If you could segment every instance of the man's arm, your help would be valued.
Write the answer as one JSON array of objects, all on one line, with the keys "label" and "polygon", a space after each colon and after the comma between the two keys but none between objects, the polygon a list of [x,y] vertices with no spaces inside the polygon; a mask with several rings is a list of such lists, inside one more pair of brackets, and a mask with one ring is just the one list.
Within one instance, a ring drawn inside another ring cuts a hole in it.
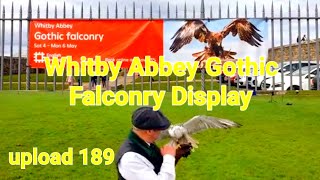
[{"label": "man's arm", "polygon": [[171,155],[167,154],[163,156],[163,162],[159,173],[157,175],[153,170],[153,165],[144,157],[139,154],[132,152],[126,152],[122,157],[119,163],[119,171],[122,176],[123,177],[128,180],[134,179],[141,180],[151,180],[149,179],[156,180],[174,180],[175,178],[175,157]]}]

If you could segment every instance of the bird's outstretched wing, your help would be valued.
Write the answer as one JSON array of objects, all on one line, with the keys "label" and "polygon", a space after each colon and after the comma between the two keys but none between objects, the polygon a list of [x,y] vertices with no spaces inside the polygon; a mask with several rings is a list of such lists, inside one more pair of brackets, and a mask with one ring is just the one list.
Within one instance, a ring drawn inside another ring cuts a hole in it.
[{"label": "bird's outstretched wing", "polygon": [[188,20],[184,25],[180,27],[171,39],[175,38],[172,44],[169,49],[173,52],[175,53],[176,52],[185,45],[190,43],[194,37],[200,41],[201,42],[206,42],[206,34],[210,32],[205,25],[201,20]]},{"label": "bird's outstretched wing", "polygon": [[261,46],[260,42],[263,42],[261,38],[264,38],[258,33],[260,30],[256,28],[253,24],[246,19],[241,18],[233,21],[228,25],[225,27],[221,33],[222,34],[224,38],[231,32],[233,36],[236,36],[238,33],[240,39],[250,44],[250,45],[258,47]]},{"label": "bird's outstretched wing", "polygon": [[225,128],[223,129],[234,127],[240,127],[241,125],[232,121],[225,119],[218,118],[209,116],[196,116],[184,123],[183,124],[182,126],[186,128],[188,132],[188,134],[192,134],[195,133],[211,128]]},{"label": "bird's outstretched wing", "polygon": [[[208,116],[201,115],[199,116],[195,116],[186,122],[182,124],[176,124],[173,126],[182,126],[187,129],[189,135],[190,134],[196,133],[210,128],[225,128],[223,129],[234,127],[238,127],[242,126],[242,125],[226,119],[224,119]],[[168,130],[168,129],[163,131],[162,130],[158,140],[164,139],[170,137]]]}]

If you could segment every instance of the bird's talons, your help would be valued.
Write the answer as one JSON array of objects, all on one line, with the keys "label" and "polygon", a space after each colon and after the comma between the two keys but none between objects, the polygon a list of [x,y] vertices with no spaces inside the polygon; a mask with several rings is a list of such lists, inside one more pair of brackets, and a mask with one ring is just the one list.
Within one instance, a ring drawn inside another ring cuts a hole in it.
[{"label": "bird's talons", "polygon": [[178,149],[182,147],[180,146],[182,145],[178,144],[176,145],[176,149]]}]

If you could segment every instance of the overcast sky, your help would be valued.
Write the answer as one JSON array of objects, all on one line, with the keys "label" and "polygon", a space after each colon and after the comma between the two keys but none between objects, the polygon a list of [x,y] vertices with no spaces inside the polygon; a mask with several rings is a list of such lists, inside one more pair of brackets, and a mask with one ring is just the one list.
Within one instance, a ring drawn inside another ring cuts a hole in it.
[{"label": "overcast sky", "polygon": [[[153,11],[153,17],[158,18],[160,13],[161,18],[167,18],[167,12],[168,0],[159,0],[155,1],[151,0],[135,0],[136,10],[136,18],[142,18],[142,6],[143,10],[144,18],[150,18],[150,2],[152,2]],[[81,0],[56,0],[49,2],[49,18],[54,18],[54,13],[55,5],[57,8],[57,18],[63,18],[63,4],[66,3],[66,18],[72,18],[72,6],[75,10],[75,18],[81,18]],[[195,8],[195,17],[200,19],[200,8],[201,0],[176,0],[170,2],[170,17],[176,17],[176,10],[177,8],[178,18],[184,18],[184,4],[187,3],[187,18],[193,18],[193,8]],[[315,17],[315,8],[318,0],[309,0],[309,11],[307,11],[307,1],[297,0],[291,0],[291,16],[296,17],[298,16],[298,5],[300,4],[301,17],[306,17],[308,12],[310,17]],[[11,17],[11,10],[12,2],[14,2],[14,18],[18,18],[20,6],[22,7],[22,15],[25,19],[27,15],[28,0],[0,0],[2,7],[5,6],[5,14],[6,18]],[[283,44],[288,44],[290,38],[294,44],[298,35],[298,20],[292,20],[292,37],[289,37],[289,20],[283,20]],[[118,18],[124,18],[124,9],[127,8],[127,18],[133,18],[133,0],[118,0]],[[247,17],[254,17],[254,0],[238,0],[239,12],[239,17],[245,17],[245,5],[247,8]],[[223,0],[221,3],[221,13],[222,17],[227,18],[228,11],[227,10],[229,5],[230,18],[236,18],[236,7],[237,1],[227,0]],[[92,7],[92,18],[98,18],[98,7],[99,1],[92,0],[84,2],[84,11],[83,18],[90,18],[90,7]],[[107,18],[107,5],[109,8],[109,18],[115,18],[115,7],[116,1],[110,0],[101,1],[101,18]],[[283,16],[288,18],[289,12],[289,1],[285,0],[274,0],[274,17],[280,17],[280,8],[282,5],[283,11]],[[209,9],[212,7],[212,14],[213,18],[218,18],[219,12],[219,1],[205,0],[205,17],[209,18],[211,14]],[[37,18],[37,8],[40,7],[40,18],[45,18],[46,14],[46,7],[47,1],[43,0],[32,0],[32,16]],[[257,17],[262,17],[262,12],[263,4],[265,7],[265,17],[271,17],[271,5],[272,1],[266,0],[268,1],[256,1],[256,13]],[[6,21],[5,26],[5,54],[10,56],[11,48],[11,21]],[[18,54],[19,40],[19,21],[15,21],[13,24],[13,46],[12,50],[14,55]],[[281,44],[280,37],[280,20],[274,20],[274,43],[276,47]],[[22,54],[26,54],[27,36],[27,23],[23,21],[22,28]],[[310,30],[309,34],[311,40],[316,38],[316,29],[315,20],[311,19],[309,23]],[[301,35],[307,34],[307,20],[301,20]],[[271,21],[268,21],[269,47],[273,46],[272,45]],[[1,18],[3,9],[1,7]],[[2,22],[0,27],[2,28]]]}]

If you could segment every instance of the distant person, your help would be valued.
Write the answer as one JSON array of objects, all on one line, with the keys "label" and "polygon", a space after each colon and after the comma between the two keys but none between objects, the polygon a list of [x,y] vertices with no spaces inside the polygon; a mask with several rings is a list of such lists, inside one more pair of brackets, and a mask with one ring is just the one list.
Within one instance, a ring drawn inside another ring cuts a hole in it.
[{"label": "distant person", "polygon": [[312,91],[313,90],[317,90],[318,86],[318,82],[319,76],[317,76],[313,77],[310,81],[312,81],[310,83]]},{"label": "distant person", "polygon": [[78,86],[82,86],[81,85],[80,75],[78,78]]},{"label": "distant person", "polygon": [[74,82],[75,81],[73,76],[68,76],[66,80],[67,81],[69,86],[73,86]]},{"label": "distant person", "polygon": [[108,77],[104,76],[101,76],[102,83],[102,87],[105,88],[106,86],[106,78]]},{"label": "distant person", "polygon": [[301,40],[302,42],[306,41],[306,36],[305,34]]},{"label": "distant person", "polygon": [[91,76],[91,86],[94,88],[96,86],[97,82],[97,76],[93,76],[92,78]]},{"label": "distant person", "polygon": [[297,41],[298,44],[300,41],[300,36],[298,36],[296,41]]}]

